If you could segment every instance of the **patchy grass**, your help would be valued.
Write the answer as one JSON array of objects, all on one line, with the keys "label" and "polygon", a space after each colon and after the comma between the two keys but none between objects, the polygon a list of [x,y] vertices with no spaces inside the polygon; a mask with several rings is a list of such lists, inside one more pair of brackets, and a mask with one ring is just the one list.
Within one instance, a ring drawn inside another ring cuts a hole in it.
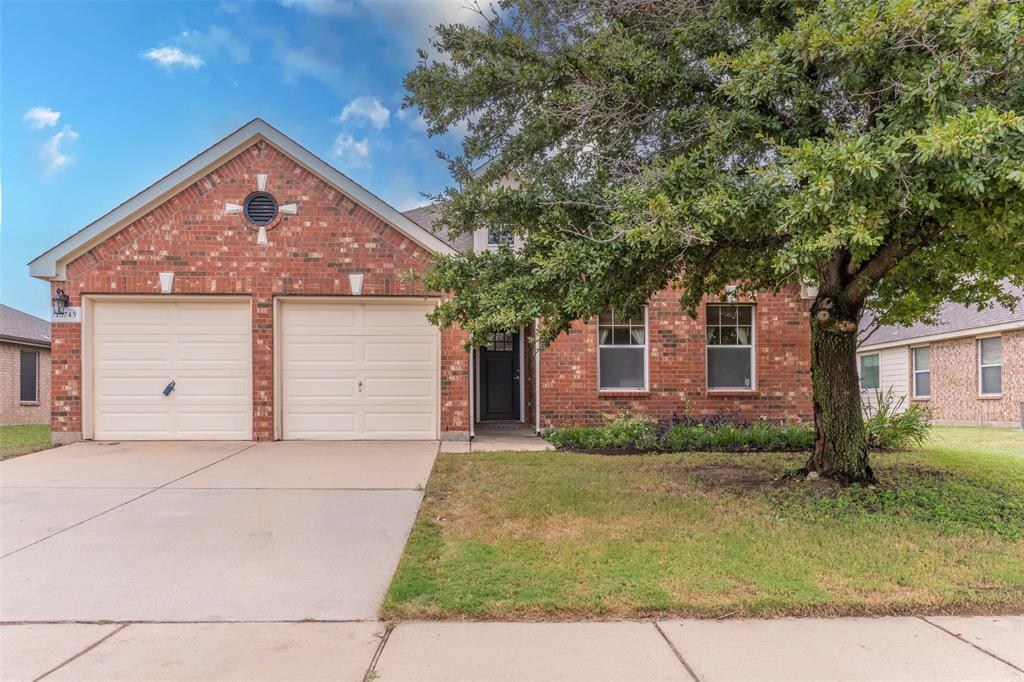
[{"label": "patchy grass", "polygon": [[51,432],[48,423],[39,425],[16,425],[0,426],[0,460],[49,448]]},{"label": "patchy grass", "polygon": [[1024,434],[1008,429],[937,428],[925,450],[872,455],[880,486],[841,488],[824,481],[778,480],[780,475],[803,464],[801,454],[683,454],[623,457],[548,452],[444,454],[438,458],[417,521],[382,610],[391,619],[436,618],[520,619],[635,618],[662,615],[706,616],[1021,611],[1024,602]]}]

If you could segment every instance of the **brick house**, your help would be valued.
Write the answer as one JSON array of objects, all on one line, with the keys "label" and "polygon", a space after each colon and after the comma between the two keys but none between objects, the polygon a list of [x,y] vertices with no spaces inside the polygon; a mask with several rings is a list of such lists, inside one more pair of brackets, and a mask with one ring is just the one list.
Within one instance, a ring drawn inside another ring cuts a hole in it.
[{"label": "brick house", "polygon": [[0,425],[31,424],[44,424],[50,421],[50,323],[44,320],[4,305],[0,305]]},{"label": "brick house", "polygon": [[[1024,304],[1012,310],[997,306],[980,310],[956,304],[947,304],[942,307],[936,324],[919,324],[908,327],[883,326],[874,331],[857,349],[862,395],[865,401],[873,404],[877,390],[906,397],[906,404],[917,403],[929,406],[937,423],[961,424],[1020,425],[1024,408]],[[1024,302],[1024,290],[1006,284],[1006,290]],[[870,330],[870,320],[864,320],[862,330]]]},{"label": "brick house", "polygon": [[746,302],[707,301],[696,321],[682,314],[671,291],[655,296],[641,317],[631,320],[609,315],[581,324],[542,351],[530,345],[531,328],[495,333],[486,346],[466,352],[463,331],[433,329],[423,316],[440,299],[416,278],[435,254],[496,247],[502,237],[482,231],[453,240],[433,231],[431,207],[401,213],[258,118],[236,131],[161,180],[31,262],[30,274],[51,282],[52,295],[64,294],[72,317],[53,326],[52,423],[55,442],[82,439],[466,439],[483,420],[521,422],[539,429],[570,423],[599,421],[606,414],[637,411],[663,417],[687,408],[695,412],[738,411],[750,418],[810,418],[808,303],[795,287]]}]

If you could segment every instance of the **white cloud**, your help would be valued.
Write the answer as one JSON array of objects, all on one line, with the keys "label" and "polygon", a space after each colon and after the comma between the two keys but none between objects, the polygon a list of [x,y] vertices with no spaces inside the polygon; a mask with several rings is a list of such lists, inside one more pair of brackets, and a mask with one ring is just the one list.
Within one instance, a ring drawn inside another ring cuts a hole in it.
[{"label": "white cloud", "polygon": [[193,69],[199,69],[205,62],[201,57],[195,54],[190,54],[183,51],[177,47],[161,47],[159,48],[153,48],[142,54],[142,56],[155,62],[164,67],[169,69],[177,66],[181,66]]},{"label": "white cloud", "polygon": [[282,6],[304,10],[312,14],[324,16],[342,16],[351,14],[354,8],[354,2],[351,0],[278,0]]},{"label": "white cloud", "polygon": [[60,112],[55,111],[48,107],[34,107],[26,112],[21,119],[34,129],[40,129],[55,126],[60,118]]},{"label": "white cloud", "polygon": [[361,96],[354,99],[344,107],[340,115],[333,120],[338,123],[344,123],[349,121],[362,119],[371,123],[374,128],[381,130],[389,125],[390,111],[380,103],[377,97]]},{"label": "white cloud", "polygon": [[199,55],[208,56],[223,50],[233,62],[240,64],[248,63],[250,56],[250,50],[249,45],[235,37],[231,31],[221,26],[213,25],[205,32],[193,29],[189,29],[182,32],[175,41],[187,51],[183,53],[198,57],[202,65],[202,59]]},{"label": "white cloud", "polygon": [[361,140],[356,140],[351,134],[345,133],[340,133],[335,140],[332,152],[333,157],[340,160],[346,165],[354,167],[369,167],[369,141],[365,137]]},{"label": "white cloud", "polygon": [[47,174],[51,175],[65,167],[72,161],[72,157],[67,154],[61,145],[73,143],[78,139],[79,135],[66,124],[62,131],[55,134],[41,146],[39,154],[45,165]]}]

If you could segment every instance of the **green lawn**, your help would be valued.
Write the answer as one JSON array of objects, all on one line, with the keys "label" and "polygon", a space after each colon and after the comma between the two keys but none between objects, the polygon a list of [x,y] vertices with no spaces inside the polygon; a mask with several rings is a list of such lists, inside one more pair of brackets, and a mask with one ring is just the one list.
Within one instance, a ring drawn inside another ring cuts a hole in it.
[{"label": "green lawn", "polygon": [[873,464],[882,484],[871,488],[840,488],[822,481],[775,481],[780,474],[801,464],[803,456],[784,454],[692,454],[616,457],[560,453],[440,454],[426,490],[424,502],[382,611],[390,619],[434,618],[529,619],[641,617],[673,614],[686,616],[972,612],[1020,612],[1024,607],[1024,433],[1012,429],[936,428],[930,446],[918,452],[873,455]]},{"label": "green lawn", "polygon": [[39,425],[16,425],[0,426],[0,460],[33,452],[50,447],[50,428],[48,424]]}]

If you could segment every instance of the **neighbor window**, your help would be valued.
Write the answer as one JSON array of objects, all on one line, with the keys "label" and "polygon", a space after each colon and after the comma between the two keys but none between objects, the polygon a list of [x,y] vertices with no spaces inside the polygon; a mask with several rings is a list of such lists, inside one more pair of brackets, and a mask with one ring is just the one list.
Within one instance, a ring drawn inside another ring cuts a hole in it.
[{"label": "neighbor window", "polygon": [[21,351],[20,356],[20,402],[38,402],[38,352],[32,351]]},{"label": "neighbor window", "polygon": [[912,348],[913,395],[918,398],[926,398],[930,396],[930,347]]},{"label": "neighbor window", "polygon": [[879,389],[880,385],[879,354],[860,355],[860,386],[861,390],[874,390]]},{"label": "neighbor window", "polygon": [[641,311],[639,315],[631,318],[613,311],[599,316],[598,327],[599,355],[599,388],[614,390],[643,390],[646,386],[646,363],[647,351],[646,310]]},{"label": "neighbor window", "polygon": [[489,228],[487,231],[487,246],[490,247],[511,246],[513,243],[513,237],[506,231],[499,228]]},{"label": "neighbor window", "polygon": [[979,379],[981,395],[1001,395],[1001,368],[1002,364],[1001,351],[1001,337],[979,338]]},{"label": "neighbor window", "polygon": [[755,308],[751,305],[728,305],[712,304],[707,306],[707,383],[709,389],[731,389],[748,390],[753,388],[754,348],[753,317]]}]

